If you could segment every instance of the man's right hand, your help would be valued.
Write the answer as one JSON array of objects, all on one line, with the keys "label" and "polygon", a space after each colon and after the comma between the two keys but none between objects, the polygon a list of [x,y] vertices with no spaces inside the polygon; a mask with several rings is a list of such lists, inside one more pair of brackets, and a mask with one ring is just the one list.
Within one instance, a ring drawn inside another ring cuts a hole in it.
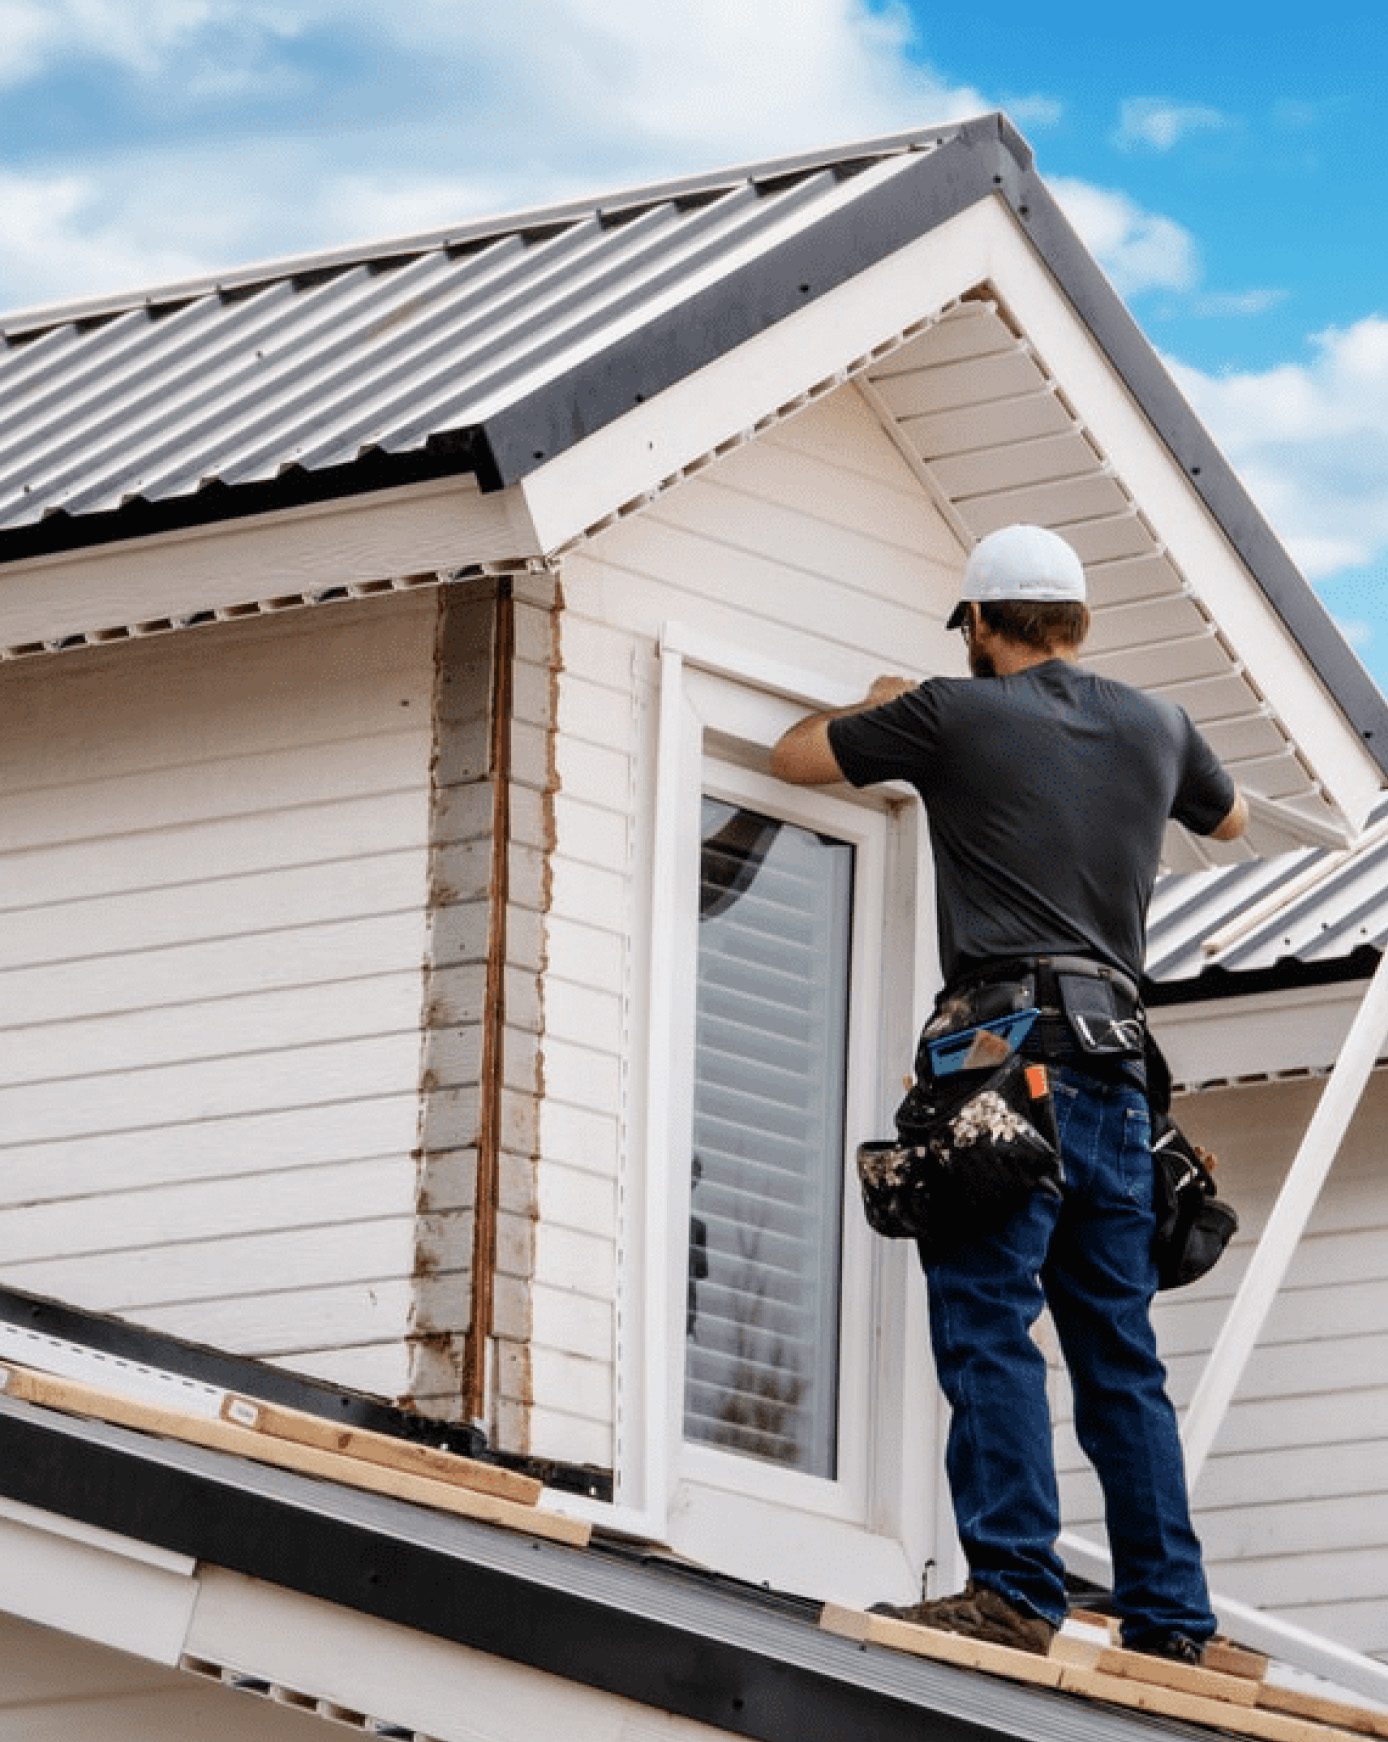
[{"label": "man's right hand", "polygon": [[867,705],[878,706],[917,689],[920,685],[916,680],[894,675],[881,675],[873,681],[866,698]]}]

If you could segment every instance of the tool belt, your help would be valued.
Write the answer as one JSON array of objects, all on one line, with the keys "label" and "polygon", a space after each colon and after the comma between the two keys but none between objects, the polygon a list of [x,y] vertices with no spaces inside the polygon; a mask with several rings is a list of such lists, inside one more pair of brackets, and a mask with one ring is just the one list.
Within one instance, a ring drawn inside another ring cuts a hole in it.
[{"label": "tool belt", "polygon": [[[1108,1069],[1123,1060],[1142,1061],[1152,1113],[1158,1288],[1179,1286],[1206,1274],[1238,1226],[1235,1212],[1216,1197],[1211,1173],[1169,1117],[1170,1073],[1148,1027],[1137,984],[1120,970],[1079,957],[1048,955],[980,965],[956,977],[942,993],[916,1047],[915,1079],[896,1112],[897,1141],[864,1143],[856,1152],[866,1218],[878,1234],[916,1239],[927,1262],[946,1255],[959,1243],[1002,1226],[1037,1189],[1059,1193],[1063,1178],[1049,1085],[1049,1064],[1057,1062]],[[969,1067],[938,1075],[934,1060],[949,1055],[937,1043],[967,1031],[978,1031],[994,1048],[965,1046]],[[1021,1013],[1034,1013],[1022,1056],[992,1038]]]}]

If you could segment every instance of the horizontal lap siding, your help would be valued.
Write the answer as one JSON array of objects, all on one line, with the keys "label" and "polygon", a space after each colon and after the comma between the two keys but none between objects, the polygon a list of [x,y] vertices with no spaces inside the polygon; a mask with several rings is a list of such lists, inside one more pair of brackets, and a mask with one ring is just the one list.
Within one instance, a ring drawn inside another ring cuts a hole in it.
[{"label": "horizontal lap siding", "polygon": [[[1383,1133],[1388,1116],[1388,1073],[1374,1076],[1196,1488],[1196,1522],[1216,1588],[1388,1660],[1388,1387],[1388,1176],[1383,1167]],[[1214,1092],[1185,1101],[1180,1114],[1189,1133],[1219,1155],[1221,1191],[1238,1209],[1242,1228],[1224,1261],[1198,1285],[1159,1296],[1154,1317],[1177,1408],[1188,1402],[1322,1087],[1303,1081]],[[1063,1385],[1057,1441],[1066,1519],[1092,1535],[1101,1533],[1097,1485],[1074,1439]]]},{"label": "horizontal lap siding", "polygon": [[[232,626],[7,668],[0,683],[0,1275],[8,1283],[374,1390],[404,1389],[409,1296],[416,1255],[417,1124],[436,597],[420,595]],[[465,969],[450,992],[468,997]]]},{"label": "horizontal lap siding", "polygon": [[639,1303],[617,1302],[625,1179],[643,1158],[632,1149],[644,1093],[645,1043],[632,1026],[644,968],[659,672],[656,644],[662,625],[672,619],[748,653],[855,684],[909,662],[958,670],[958,656],[940,627],[956,589],[960,554],[950,532],[857,394],[849,389],[718,461],[564,562],[551,906],[547,917],[543,1073],[532,1308],[530,1443],[536,1454],[612,1465],[620,1429],[614,1365],[618,1312],[639,1310]]}]

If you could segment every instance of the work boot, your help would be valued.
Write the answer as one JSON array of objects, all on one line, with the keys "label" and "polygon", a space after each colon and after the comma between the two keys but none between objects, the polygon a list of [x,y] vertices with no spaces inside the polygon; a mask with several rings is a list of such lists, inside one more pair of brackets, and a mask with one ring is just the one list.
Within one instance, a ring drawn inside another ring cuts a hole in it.
[{"label": "work boot", "polygon": [[1125,1649],[1173,1661],[1195,1667],[1202,1663],[1205,1652],[1204,1645],[1179,1631],[1171,1631],[1133,1642],[1124,1641]]},{"label": "work boot", "polygon": [[1042,1617],[1015,1605],[999,1593],[970,1579],[963,1592],[910,1605],[874,1604],[869,1612],[1041,1655],[1048,1653],[1057,1628]]}]

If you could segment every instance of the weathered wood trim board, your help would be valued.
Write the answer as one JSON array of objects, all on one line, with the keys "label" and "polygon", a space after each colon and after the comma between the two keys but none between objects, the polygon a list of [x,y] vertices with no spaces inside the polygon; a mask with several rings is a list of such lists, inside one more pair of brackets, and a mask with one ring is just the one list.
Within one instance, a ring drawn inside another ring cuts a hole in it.
[{"label": "weathered wood trim board", "polygon": [[1047,1657],[833,1604],[824,1605],[820,1626],[840,1636],[1023,1682],[1268,1742],[1323,1742],[1346,1734],[1388,1737],[1388,1714],[1281,1687],[1263,1680],[1267,1659],[1221,1643],[1211,1646],[1206,1662],[1197,1668],[1060,1633]]},{"label": "weathered wood trim board", "polygon": [[[81,1383],[6,1364],[0,1366],[0,1392],[23,1402],[171,1438],[575,1546],[587,1546],[592,1525],[542,1510],[530,1499],[509,1498],[495,1488],[528,1495],[539,1487],[463,1457],[437,1451],[422,1461],[417,1454],[431,1449],[390,1442],[389,1437],[339,1428],[306,1415],[240,1398],[228,1398],[222,1419],[199,1418]],[[476,1470],[494,1491],[483,1492],[471,1484]],[[439,1460],[446,1460],[452,1478],[441,1480]],[[362,1445],[369,1447],[375,1459],[361,1454]]]}]

